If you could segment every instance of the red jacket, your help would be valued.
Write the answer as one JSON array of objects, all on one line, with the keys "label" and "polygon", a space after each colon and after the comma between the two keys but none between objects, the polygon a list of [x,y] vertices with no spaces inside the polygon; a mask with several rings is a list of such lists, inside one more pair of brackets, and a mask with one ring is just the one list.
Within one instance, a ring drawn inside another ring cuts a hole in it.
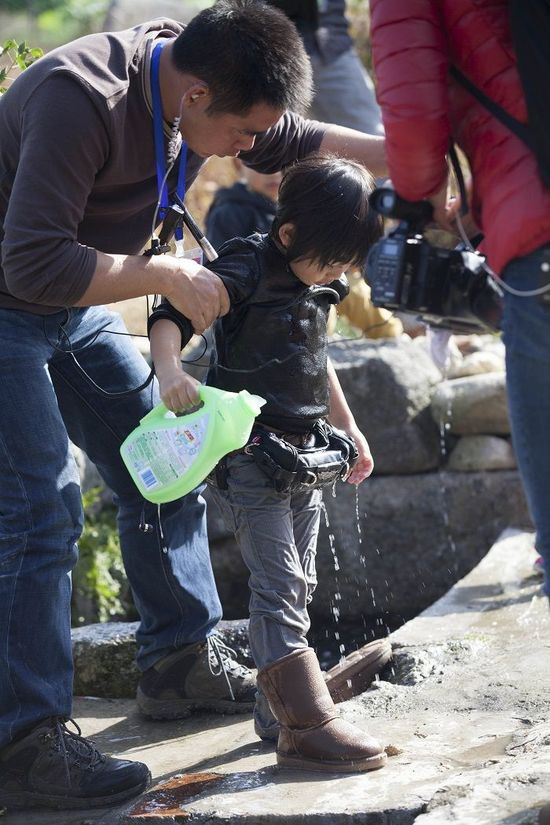
[{"label": "red jacket", "polygon": [[448,75],[448,66],[453,63],[477,86],[520,121],[526,122],[526,109],[515,61],[508,21],[507,0],[370,0],[372,45],[377,84],[377,96],[381,106],[386,133],[388,166],[395,189],[410,201],[432,196],[443,184],[446,176],[445,156],[451,136],[468,158],[474,181],[473,214],[485,235],[484,250],[493,269],[499,273],[511,259],[525,255],[550,240],[550,190],[544,188],[538,175],[535,157],[523,143]]}]

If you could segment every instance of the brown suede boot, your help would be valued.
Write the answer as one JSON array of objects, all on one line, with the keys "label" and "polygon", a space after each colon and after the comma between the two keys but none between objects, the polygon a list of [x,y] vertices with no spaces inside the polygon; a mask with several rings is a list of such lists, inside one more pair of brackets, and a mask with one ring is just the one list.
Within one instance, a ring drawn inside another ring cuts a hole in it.
[{"label": "brown suede boot", "polygon": [[257,682],[269,702],[272,712],[281,725],[277,748],[277,764],[315,771],[350,773],[367,771],[383,767],[386,762],[386,755],[379,743],[356,727],[340,718],[327,688],[314,651],[310,647],[295,651],[264,668],[258,673]]}]

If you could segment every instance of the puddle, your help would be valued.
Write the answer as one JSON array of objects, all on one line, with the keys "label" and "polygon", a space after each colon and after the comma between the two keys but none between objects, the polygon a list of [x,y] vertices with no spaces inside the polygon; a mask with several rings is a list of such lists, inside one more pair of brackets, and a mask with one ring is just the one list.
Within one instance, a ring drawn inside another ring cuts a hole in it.
[{"label": "puddle", "polygon": [[229,794],[236,793],[259,787],[268,787],[271,783],[273,768],[248,772],[236,772],[225,774],[214,772],[180,774],[165,782],[143,795],[128,815],[128,821],[135,817],[140,819],[177,816],[181,819],[191,816],[190,812],[185,810],[185,805],[204,792],[213,791]]},{"label": "puddle", "polygon": [[208,788],[212,788],[218,785],[226,779],[225,775],[217,773],[199,773],[193,774],[178,775],[143,795],[137,804],[128,814],[130,821],[133,816],[142,818],[162,816],[185,815],[184,804],[188,802]]}]

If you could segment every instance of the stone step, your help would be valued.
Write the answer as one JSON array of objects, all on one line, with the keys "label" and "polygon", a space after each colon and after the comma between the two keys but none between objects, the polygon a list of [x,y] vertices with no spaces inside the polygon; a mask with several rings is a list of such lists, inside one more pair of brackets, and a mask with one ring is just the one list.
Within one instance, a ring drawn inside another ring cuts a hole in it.
[{"label": "stone step", "polygon": [[[112,698],[134,698],[140,674],[135,663],[136,647],[135,635],[139,622],[110,622],[86,625],[72,630],[72,639],[74,670],[74,694],[79,695]],[[240,620],[226,621],[222,620],[217,627],[217,632],[223,642],[234,651],[238,660],[244,664],[253,667],[248,640],[248,620]]]}]

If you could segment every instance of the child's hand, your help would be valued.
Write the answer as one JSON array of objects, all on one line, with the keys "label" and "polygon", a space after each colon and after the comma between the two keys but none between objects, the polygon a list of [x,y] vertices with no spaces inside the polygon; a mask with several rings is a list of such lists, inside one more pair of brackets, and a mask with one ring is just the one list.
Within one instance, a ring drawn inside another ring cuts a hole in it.
[{"label": "child's hand", "polygon": [[198,389],[201,383],[180,369],[179,369],[172,372],[167,373],[159,377],[159,381],[160,395],[163,402],[168,409],[174,412],[183,411],[200,403]]},{"label": "child's hand", "polygon": [[374,462],[369,445],[365,437],[355,425],[345,431],[354,441],[359,454],[359,458],[346,479],[348,483],[354,484],[358,485],[372,474],[374,467]]}]

